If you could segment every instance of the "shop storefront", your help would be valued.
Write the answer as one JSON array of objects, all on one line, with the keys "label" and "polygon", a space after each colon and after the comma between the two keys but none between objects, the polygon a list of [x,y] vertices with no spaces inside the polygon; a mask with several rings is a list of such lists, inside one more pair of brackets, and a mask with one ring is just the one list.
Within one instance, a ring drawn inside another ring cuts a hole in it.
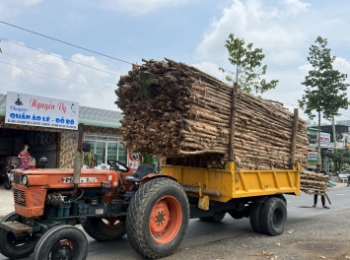
[{"label": "shop storefront", "polygon": [[[308,134],[309,142],[308,163],[308,169],[312,170],[316,169],[318,154],[316,150],[317,149],[318,141],[318,130],[313,128],[308,128],[307,130]],[[327,172],[331,171],[330,170],[330,160],[328,156],[328,151],[332,150],[333,148],[331,145],[330,138],[330,134],[322,132],[320,133],[321,155],[321,160],[323,169]]]},{"label": "shop storefront", "polygon": [[127,160],[127,152],[124,147],[121,143],[121,137],[114,137],[95,135],[84,135],[84,142],[89,143],[91,150],[96,156],[98,165],[107,164],[107,161],[111,159],[113,160],[117,160],[126,164]]},{"label": "shop storefront", "polygon": [[18,93],[8,92],[7,95],[0,95],[0,170],[1,176],[5,171],[10,157],[14,163],[20,163],[18,156],[27,144],[32,166],[33,168],[41,157],[45,156],[49,162],[47,167],[58,168],[73,168],[74,160],[74,155],[77,148],[78,129],[78,123],[84,123],[84,140],[90,144],[93,152],[97,155],[97,165],[107,163],[107,159],[115,159],[127,163],[127,153],[121,143],[121,138],[119,135],[119,121],[122,117],[121,113],[116,111],[112,111],[81,106],[75,102],[61,100]]}]

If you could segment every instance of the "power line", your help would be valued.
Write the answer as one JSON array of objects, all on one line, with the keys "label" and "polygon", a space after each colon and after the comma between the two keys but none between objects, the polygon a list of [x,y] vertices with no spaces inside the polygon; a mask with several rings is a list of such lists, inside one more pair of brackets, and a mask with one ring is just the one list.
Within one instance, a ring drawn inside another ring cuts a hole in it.
[{"label": "power line", "polygon": [[116,76],[120,76],[121,75],[117,74],[103,70],[87,65],[83,64],[79,62],[68,59],[61,57],[61,56],[46,52],[42,50],[36,49],[32,47],[26,46],[28,45],[22,44],[11,40],[5,39],[7,38],[0,37],[0,39],[10,42],[10,43],[18,45],[35,51],[47,54],[60,59],[64,60],[90,68],[96,70],[112,75]]},{"label": "power line", "polygon": [[17,67],[34,72],[44,75],[59,79],[71,82],[77,84],[85,86],[92,88],[94,88],[106,91],[111,91],[109,90],[100,88],[87,85],[87,84],[77,82],[67,79],[66,79],[59,77],[44,73],[40,72],[27,68],[17,65],[13,64],[3,61],[0,60],[0,63],[2,63],[13,66]]},{"label": "power line", "polygon": [[25,31],[42,37],[56,41],[64,44],[88,51],[105,57],[132,65],[133,63],[128,62],[111,56],[95,51],[79,46],[65,41],[42,34],[25,28],[8,23],[0,20],[0,23],[2,23],[9,26]]},{"label": "power line", "polygon": [[58,69],[64,71],[70,72],[74,74],[80,75],[84,75],[84,76],[93,78],[107,82],[116,84],[115,83],[117,82],[114,82],[100,78],[95,76],[89,75],[88,74],[76,71],[61,67],[46,63],[31,59],[27,58],[17,55],[11,54],[4,52],[2,52],[2,55],[5,55],[14,57],[29,61],[39,64],[44,66],[49,67],[56,69]]}]

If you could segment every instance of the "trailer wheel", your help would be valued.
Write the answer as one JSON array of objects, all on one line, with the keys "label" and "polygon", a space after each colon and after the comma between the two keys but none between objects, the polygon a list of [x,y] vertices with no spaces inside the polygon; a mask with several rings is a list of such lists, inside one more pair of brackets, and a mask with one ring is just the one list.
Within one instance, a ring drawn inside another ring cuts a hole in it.
[{"label": "trailer wheel", "polygon": [[[5,256],[11,259],[17,259],[24,258],[32,254],[39,238],[30,233],[27,233],[19,236],[15,236],[15,234],[0,227],[0,252]],[[12,212],[3,218],[0,223],[11,221],[15,221],[22,222],[21,218],[16,212]]]},{"label": "trailer wheel", "polygon": [[126,227],[125,220],[113,218],[103,218],[91,217],[87,217],[85,221],[82,224],[83,228],[87,234],[96,240],[102,242],[110,241],[119,239],[123,237],[126,233]]},{"label": "trailer wheel", "polygon": [[51,229],[45,233],[43,235],[39,241],[34,251],[33,258],[35,260],[47,260],[51,259],[68,260],[84,260],[87,258],[88,250],[88,242],[86,237],[83,232],[76,228],[72,226],[68,225],[60,225]]},{"label": "trailer wheel", "polygon": [[250,224],[254,232],[261,233],[263,233],[263,231],[261,227],[260,219],[261,213],[262,204],[260,203],[252,203],[249,210],[249,216]]},{"label": "trailer wheel", "polygon": [[126,219],[127,235],[129,241],[134,250],[144,258],[153,259],[164,257],[173,253],[179,246],[185,234],[189,220],[189,205],[187,196],[182,187],[174,180],[164,177],[152,179],[139,188],[133,197],[129,206]]},{"label": "trailer wheel", "polygon": [[222,221],[226,214],[226,211],[221,211],[223,212],[215,212],[213,216],[207,217],[203,217],[199,219],[202,221],[216,223],[218,223]]},{"label": "trailer wheel", "polygon": [[261,215],[260,222],[262,230],[265,234],[273,236],[279,235],[283,233],[287,217],[287,212],[286,205],[281,199],[274,197],[270,198],[268,198],[264,203],[261,210]]}]

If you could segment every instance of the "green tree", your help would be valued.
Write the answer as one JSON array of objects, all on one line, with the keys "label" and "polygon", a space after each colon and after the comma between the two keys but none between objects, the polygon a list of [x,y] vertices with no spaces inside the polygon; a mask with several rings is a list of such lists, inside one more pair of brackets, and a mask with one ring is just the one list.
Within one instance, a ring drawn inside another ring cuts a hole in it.
[{"label": "green tree", "polygon": [[[309,117],[311,120],[316,116],[312,113],[316,111],[318,118],[318,136],[320,136],[321,114],[322,112],[324,118],[329,120],[336,115],[340,115],[338,111],[342,108],[346,109],[349,103],[347,99],[347,95],[346,91],[349,85],[350,84],[343,82],[347,79],[347,74],[343,74],[338,71],[333,69],[333,63],[335,59],[335,56],[331,56],[331,50],[327,46],[328,40],[319,36],[316,40],[314,45],[309,48],[309,56],[307,59],[312,66],[312,68],[301,84],[306,87],[305,92],[301,99],[299,100],[299,105]],[[320,142],[320,138],[318,138],[317,150],[318,152],[318,163],[321,163]]]},{"label": "green tree", "polygon": [[340,171],[340,170],[344,164],[349,164],[350,162],[350,151],[347,147],[346,149],[336,150],[333,151],[328,153],[328,157],[333,161],[335,167],[335,171]]},{"label": "green tree", "polygon": [[[242,39],[235,38],[233,34],[230,34],[225,46],[227,48],[229,55],[228,59],[231,64],[235,66],[235,72],[226,71],[230,74],[225,77],[228,82],[233,82],[237,83],[240,89],[249,93],[253,90],[257,93],[263,93],[267,91],[276,87],[278,80],[273,80],[270,82],[266,82],[266,80],[261,77],[266,74],[267,66],[261,63],[265,56],[262,52],[262,49],[257,48],[253,49],[253,43],[249,43],[246,47],[245,45],[245,41]],[[221,68],[219,70],[225,73],[225,69]]]}]

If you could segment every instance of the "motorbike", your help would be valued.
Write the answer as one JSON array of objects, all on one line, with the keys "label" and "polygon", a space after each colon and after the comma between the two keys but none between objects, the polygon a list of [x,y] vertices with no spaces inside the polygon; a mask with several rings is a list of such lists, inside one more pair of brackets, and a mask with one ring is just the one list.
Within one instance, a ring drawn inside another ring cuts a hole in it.
[{"label": "motorbike", "polygon": [[12,164],[8,166],[7,166],[6,170],[6,174],[4,175],[3,184],[4,188],[8,190],[10,190],[12,188],[12,184],[10,176],[11,174],[11,170],[14,169],[18,168],[19,165],[17,164]]}]

